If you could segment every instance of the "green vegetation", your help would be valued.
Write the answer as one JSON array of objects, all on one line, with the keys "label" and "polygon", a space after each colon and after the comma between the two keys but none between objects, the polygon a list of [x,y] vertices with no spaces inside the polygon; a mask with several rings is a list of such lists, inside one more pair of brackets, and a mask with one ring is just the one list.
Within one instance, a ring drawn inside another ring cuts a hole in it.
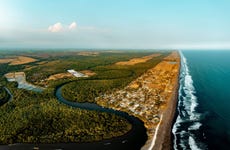
[{"label": "green vegetation", "polygon": [[112,114],[96,112],[70,108],[57,103],[55,99],[53,99],[47,102],[38,104],[33,104],[22,108],[18,107],[14,104],[5,105],[5,110],[14,107],[14,113],[8,113],[1,111],[0,116],[1,117],[0,126],[1,133],[0,134],[0,141],[2,144],[17,143],[46,143],[69,142],[81,142],[94,141],[111,138],[122,135],[129,130],[130,130],[131,126],[126,120],[116,116]]},{"label": "green vegetation", "polygon": [[150,60],[144,63],[140,63],[135,65],[125,66],[114,65],[98,66],[91,69],[97,74],[97,75],[87,79],[79,79],[70,83],[65,85],[62,89],[62,96],[71,101],[80,102],[95,102],[95,98],[99,96],[101,94],[107,92],[112,92],[114,88],[115,89],[122,88],[128,84],[133,80],[142,74],[149,69],[153,67],[161,61],[168,54],[166,53],[156,58]]},{"label": "green vegetation", "polygon": [[0,86],[0,106],[4,104],[6,101],[7,103],[7,101],[10,97],[10,95],[9,95],[4,87]]},{"label": "green vegetation", "polygon": [[[46,143],[69,142],[85,142],[102,140],[122,135],[128,132],[131,128],[131,124],[122,117],[112,114],[94,111],[90,111],[72,108],[58,102],[54,95],[54,90],[57,85],[71,81],[71,83],[65,85],[63,89],[63,96],[70,100],[82,102],[94,102],[94,98],[105,92],[110,92],[116,88],[122,88],[149,68],[151,68],[164,58],[169,53],[165,52],[159,57],[153,59],[145,63],[139,64],[132,66],[119,66],[113,65],[115,62],[128,60],[134,57],[141,57],[147,55],[153,52],[131,53],[132,52],[119,53],[109,53],[103,52],[96,56],[80,56],[75,52],[55,52],[28,52],[20,52],[20,55],[36,58],[38,62],[15,66],[11,66],[7,64],[0,64],[1,73],[0,80],[0,85],[7,87],[12,92],[13,100],[1,106],[0,111],[0,144],[21,143]],[[49,86],[42,93],[38,93],[21,89],[17,89],[17,83],[7,82],[3,76],[6,72],[23,71],[26,73],[28,81],[34,84]],[[64,72],[68,69],[83,70],[92,70],[97,74],[89,78],[73,79],[62,79],[55,81],[43,82],[47,77],[53,74]],[[2,86],[0,89],[0,99],[6,99],[6,92]],[[18,54],[12,52],[9,56]],[[6,52],[3,57],[8,57]]]},{"label": "green vegetation", "polygon": [[[44,58],[39,55],[41,57],[36,57],[39,61],[35,63],[32,63],[28,65],[24,65],[25,68],[32,67],[36,64],[36,67],[26,70],[25,71],[25,72],[27,76],[27,81],[31,83],[36,84],[43,85],[42,81],[50,76],[50,75],[60,73],[66,72],[68,69],[72,69],[80,71],[81,70],[91,70],[100,66],[104,66],[113,64],[119,61],[128,60],[134,57],[140,57],[151,54],[150,52],[140,53],[135,52],[133,53],[129,52],[125,53],[107,53],[103,52],[96,56],[80,56],[74,53],[69,53],[69,55],[67,55],[68,53],[63,56],[58,56],[50,54],[46,57]],[[40,63],[44,63],[45,64],[40,64]]]},{"label": "green vegetation", "polygon": [[14,98],[13,101],[7,103],[1,107],[0,116],[0,144],[21,143],[46,143],[69,142],[81,142],[96,141],[110,138],[122,135],[127,132],[131,129],[131,124],[125,119],[120,117],[113,114],[105,113],[94,111],[90,111],[73,108],[64,105],[59,103],[52,94],[52,90],[48,89],[41,94],[26,90],[16,89],[14,82],[7,85],[10,90],[13,91]]}]

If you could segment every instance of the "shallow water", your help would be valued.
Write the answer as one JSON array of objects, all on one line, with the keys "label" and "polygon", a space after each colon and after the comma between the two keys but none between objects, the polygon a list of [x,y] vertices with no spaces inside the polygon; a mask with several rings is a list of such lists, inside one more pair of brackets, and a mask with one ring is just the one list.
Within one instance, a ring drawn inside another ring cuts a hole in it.
[{"label": "shallow water", "polygon": [[27,82],[26,81],[25,76],[19,75],[17,77],[12,79],[8,79],[9,82],[16,81],[18,83],[18,87],[16,88],[30,90],[36,92],[42,92],[44,89],[40,87],[33,85]]}]

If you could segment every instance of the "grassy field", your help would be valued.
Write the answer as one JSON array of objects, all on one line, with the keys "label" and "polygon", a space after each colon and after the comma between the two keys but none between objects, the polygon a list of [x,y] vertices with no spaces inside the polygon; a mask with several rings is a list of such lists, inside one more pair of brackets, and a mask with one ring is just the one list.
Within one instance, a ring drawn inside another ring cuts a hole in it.
[{"label": "grassy field", "polygon": [[[0,54],[4,53],[4,58],[21,56],[30,57],[38,61],[17,65],[10,65],[10,63],[0,64],[0,84],[8,88],[14,96],[12,101],[1,106],[0,117],[0,144],[21,143],[46,143],[69,142],[81,142],[96,141],[110,138],[122,135],[128,132],[131,128],[131,124],[126,120],[116,115],[94,111],[90,111],[78,109],[74,109],[59,103],[54,95],[54,89],[59,85],[66,82],[73,81],[63,87],[63,96],[69,100],[83,102],[94,102],[94,98],[105,92],[112,92],[114,89],[123,87],[139,76],[148,69],[160,62],[163,58],[169,54],[168,52],[161,52],[161,55],[145,62],[132,65],[116,65],[117,62],[123,61],[127,61],[133,58],[146,56],[156,52],[151,52],[147,51],[143,52],[132,51],[126,52],[110,52],[100,51],[96,53],[84,53],[76,51],[70,51],[66,52],[60,51],[55,52],[49,51],[24,51],[19,52],[0,52]],[[9,72],[18,72],[16,71],[25,72],[26,76],[28,82],[33,84],[42,86],[47,88],[42,93],[38,93],[21,89],[17,89],[17,84],[13,82],[7,82],[3,75]],[[88,78],[78,78],[69,77],[56,80],[46,80],[52,75],[60,73],[66,73],[66,69],[75,69],[76,71],[89,70],[96,74]],[[0,93],[1,99],[7,98],[7,94],[1,88]]]}]

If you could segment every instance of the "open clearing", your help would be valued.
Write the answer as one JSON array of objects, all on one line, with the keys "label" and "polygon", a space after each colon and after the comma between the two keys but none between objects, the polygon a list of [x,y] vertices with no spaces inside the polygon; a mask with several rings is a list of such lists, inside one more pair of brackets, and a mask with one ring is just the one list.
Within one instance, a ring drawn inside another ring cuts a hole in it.
[{"label": "open clearing", "polygon": [[60,74],[56,74],[49,76],[50,77],[46,80],[56,80],[64,78],[69,78],[73,77],[73,75],[69,73],[58,73]]},{"label": "open clearing", "polygon": [[[50,80],[56,80],[65,78],[69,78],[74,77],[71,73],[65,72],[67,73],[60,73],[49,76],[48,80],[47,78],[48,82]],[[91,76],[96,75],[96,73],[90,70],[82,70],[84,71],[79,71],[79,72],[84,74],[90,77]]]},{"label": "open clearing", "polygon": [[0,59],[0,64],[6,63],[10,63],[10,65],[20,65],[29,63],[37,61],[38,60],[28,57],[23,56],[20,56],[12,58]]},{"label": "open clearing", "polygon": [[20,88],[22,89],[31,90],[37,92],[42,92],[43,90],[43,88],[41,88],[27,82],[26,80],[26,76],[24,72],[10,72],[12,73],[8,73],[4,75],[7,79],[10,82],[14,82],[15,80],[18,84],[17,88],[18,86],[19,90]]},{"label": "open clearing", "polygon": [[98,56],[99,54],[99,52],[79,52],[78,55],[85,56]]},{"label": "open clearing", "polygon": [[79,71],[82,73],[90,77],[91,76],[92,76],[96,75],[96,73],[90,70],[82,70],[84,71]]},{"label": "open clearing", "polygon": [[116,65],[134,65],[139,63],[143,63],[155,57],[157,57],[161,55],[162,54],[154,54],[146,56],[139,58],[135,58],[128,60],[130,61],[125,61],[117,62]]}]

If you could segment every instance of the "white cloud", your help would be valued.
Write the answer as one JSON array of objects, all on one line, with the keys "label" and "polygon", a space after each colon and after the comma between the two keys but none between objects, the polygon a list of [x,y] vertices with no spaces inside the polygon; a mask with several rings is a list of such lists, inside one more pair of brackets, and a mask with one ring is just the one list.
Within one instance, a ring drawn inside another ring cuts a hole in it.
[{"label": "white cloud", "polygon": [[75,22],[73,22],[69,25],[65,25],[64,23],[64,25],[59,22],[55,24],[48,27],[48,31],[51,32],[55,32],[66,31],[70,30],[69,31],[73,30],[77,28],[77,23]]},{"label": "white cloud", "polygon": [[76,22],[72,22],[68,27],[69,30],[72,30],[76,28],[77,27],[77,23]]},{"label": "white cloud", "polygon": [[53,25],[49,26],[48,31],[53,32],[60,32],[63,28],[62,24],[59,22]]}]

